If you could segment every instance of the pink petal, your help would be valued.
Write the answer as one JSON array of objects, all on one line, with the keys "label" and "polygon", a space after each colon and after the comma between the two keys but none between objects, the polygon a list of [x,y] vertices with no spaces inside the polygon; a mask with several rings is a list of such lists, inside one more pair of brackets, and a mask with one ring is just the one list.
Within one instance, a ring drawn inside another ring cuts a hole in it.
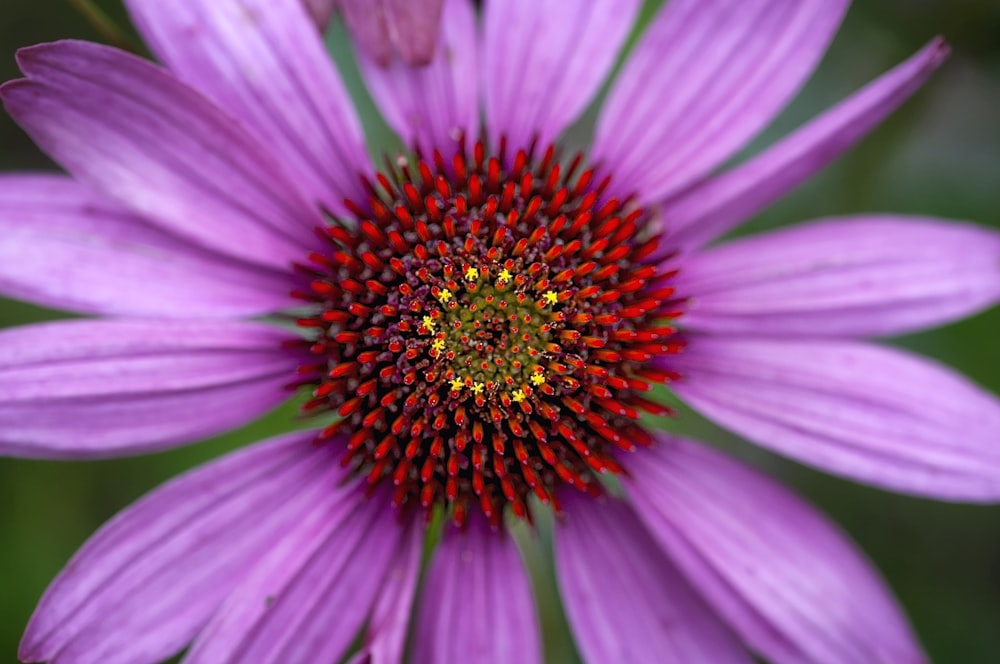
[{"label": "pink petal", "polygon": [[10,175],[0,178],[0,288],[5,294],[46,306],[86,313],[184,318],[259,315],[290,306],[291,275],[256,267],[197,247],[172,236],[69,178],[53,175]]},{"label": "pink petal", "polygon": [[223,660],[206,657],[201,661],[264,662],[340,662],[367,620],[390,573],[399,570],[400,556],[412,542],[412,528],[398,523],[388,496],[381,494],[370,500],[365,500],[361,488],[355,483],[351,490],[357,499],[345,504],[336,526],[273,597],[272,603],[263,611],[254,612],[260,617],[254,624],[244,623],[239,642],[229,641]]},{"label": "pink petal", "polygon": [[936,39],[912,57],[749,161],[708,182],[694,187],[666,205],[663,211],[663,225],[673,233],[673,245],[697,246],[712,240],[750,218],[812,176],[863,138],[914,93],[947,56],[949,47],[940,39]]},{"label": "pink petal", "polygon": [[113,456],[161,449],[213,435],[255,420],[290,396],[284,387],[294,375],[298,359],[281,346],[290,336],[272,327],[250,322],[97,321],[81,320],[40,324],[0,331],[0,450],[1,454],[41,458],[87,458]]},{"label": "pink petal", "polygon": [[363,648],[349,661],[353,664],[372,664],[382,662],[403,662],[410,617],[417,588],[424,538],[424,529],[421,523],[415,523],[406,534],[395,555],[391,568],[386,573],[384,582],[366,628]]},{"label": "pink petal", "polygon": [[420,599],[417,628],[414,634],[413,664],[529,664],[542,661],[536,612],[528,578],[513,541],[507,531],[493,532],[482,519],[471,519],[465,531],[448,526],[437,550],[431,560]]},{"label": "pink petal", "polygon": [[755,335],[861,336],[899,334],[960,319],[994,304],[1000,297],[1000,232],[965,224],[928,219],[882,216],[824,220],[731,242],[686,259],[676,286],[692,298],[683,321],[687,328],[730,334]]},{"label": "pink petal", "polygon": [[353,484],[346,492],[335,486],[325,486],[324,494],[317,497],[316,504],[321,507],[290,527],[259,557],[228,596],[223,600],[191,647],[184,660],[185,664],[211,663],[230,661],[234,653],[266,614],[276,599],[295,576],[343,521],[346,511],[357,504],[358,492]]},{"label": "pink petal", "polygon": [[235,589],[226,597],[192,645],[184,661],[189,664],[229,661],[235,652],[267,613],[275,600],[296,575],[309,561],[320,547],[343,522],[349,510],[357,506],[359,495],[356,485],[331,482],[317,501],[318,509],[290,527],[275,543],[256,560]]},{"label": "pink petal", "polygon": [[626,504],[618,501],[599,502],[586,497],[567,496],[573,503],[564,503],[565,517],[556,524],[555,541],[556,570],[565,609],[583,659],[591,664],[631,662],[751,662],[750,658],[735,638],[706,607],[677,571]]},{"label": "pink petal", "polygon": [[543,149],[584,110],[608,75],[632,27],[641,3],[637,0],[590,0],[584,8],[572,8],[560,0],[504,0],[487,3],[484,13],[484,106],[487,136],[495,148],[501,137],[506,135],[511,157],[516,150],[529,147],[535,137]]},{"label": "pink petal", "polygon": [[691,337],[689,347],[670,364],[685,377],[671,386],[682,399],[705,416],[763,446],[828,471],[901,492],[953,500],[986,501],[1000,500],[1000,400],[947,368],[907,353],[857,342]]},{"label": "pink petal", "polygon": [[625,485],[640,517],[690,581],[752,648],[776,664],[807,662],[819,664],[868,664],[876,662],[911,664],[924,661],[923,654],[885,584],[864,557],[840,531],[813,508],[776,483],[729,458],[695,443],[663,436],[660,445],[637,455]]},{"label": "pink petal", "polygon": [[[345,22],[355,39],[359,43],[367,57],[379,66],[386,67],[396,62],[407,66],[425,66],[432,60],[438,43],[438,33],[444,0],[339,0]],[[463,4],[469,5],[468,0],[462,0]]]},{"label": "pink petal", "polygon": [[24,661],[160,661],[177,652],[189,642],[229,594],[237,589],[258,558],[274,547],[286,533],[325,510],[334,479],[342,474],[333,448],[313,446],[311,433],[299,433],[257,444],[176,478],[118,514],[86,543],[48,588],[29,624],[19,654]]},{"label": "pink petal", "polygon": [[442,18],[440,34],[436,42],[435,56],[428,66],[415,67],[397,59],[385,64],[370,57],[359,57],[359,67],[368,88],[386,120],[407,144],[418,147],[428,156],[437,148],[448,158],[456,152],[459,137],[466,136],[470,142],[478,135],[479,117],[478,95],[477,30],[474,10],[468,0],[448,0]]},{"label": "pink petal", "polygon": [[315,201],[336,214],[344,213],[344,197],[366,199],[358,183],[358,172],[370,172],[363,134],[351,101],[317,31],[299,0],[170,0],[127,0],[127,5],[142,36],[159,59],[181,78],[242,120],[279,158],[290,177]]},{"label": "pink petal", "polygon": [[198,94],[152,64],[116,49],[85,42],[66,41],[19,50],[18,61],[28,77],[0,87],[7,110],[39,145],[74,176],[164,228],[228,256],[284,271],[292,260],[300,260],[316,241],[311,230],[323,222],[319,214],[296,195],[296,187],[282,177],[264,146]]},{"label": "pink petal", "polygon": [[593,154],[595,161],[603,161],[614,176],[617,194],[638,193],[643,202],[661,199],[698,180],[739,150],[783,108],[812,72],[835,33],[848,4],[846,0],[728,0],[714,3],[700,0],[671,0],[649,26],[613,85],[597,125]]}]

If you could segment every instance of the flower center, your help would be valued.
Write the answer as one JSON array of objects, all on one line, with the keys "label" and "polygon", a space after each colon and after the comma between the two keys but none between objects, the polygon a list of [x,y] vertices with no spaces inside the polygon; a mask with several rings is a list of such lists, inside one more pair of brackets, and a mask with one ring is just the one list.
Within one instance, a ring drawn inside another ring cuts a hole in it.
[{"label": "flower center", "polygon": [[437,153],[431,162],[403,163],[370,183],[367,205],[350,204],[357,218],[320,229],[330,251],[314,254],[302,269],[311,282],[298,296],[310,303],[312,313],[298,322],[313,333],[309,345],[314,360],[300,370],[312,390],[307,412],[334,411],[340,419],[321,433],[322,440],[347,437],[344,461],[374,485],[392,483],[397,507],[446,508],[460,524],[475,507],[498,525],[506,509],[528,519],[530,494],[558,509],[557,489],[564,484],[594,495],[601,493],[600,474],[623,472],[611,450],[649,443],[649,436],[636,423],[641,411],[664,413],[670,410],[642,396],[655,384],[675,377],[646,365],[652,357],[678,352],[683,346],[669,320],[679,315],[670,277],[645,260],[655,252],[659,238],[647,232],[645,211],[603,196],[608,180],[595,186],[592,169],[578,174],[580,156],[564,167],[551,146],[536,163],[527,151],[519,151],[508,169],[479,142],[468,159],[463,150],[448,163]]}]

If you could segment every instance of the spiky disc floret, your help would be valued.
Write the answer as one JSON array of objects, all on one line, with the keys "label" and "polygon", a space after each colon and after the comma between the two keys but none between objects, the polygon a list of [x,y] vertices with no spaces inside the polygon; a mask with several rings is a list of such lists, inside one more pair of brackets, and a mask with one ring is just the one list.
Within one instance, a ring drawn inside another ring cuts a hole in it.
[{"label": "spiky disc floret", "polygon": [[349,437],[344,459],[374,485],[391,481],[396,505],[445,506],[460,523],[475,504],[497,525],[507,506],[519,517],[528,517],[528,495],[557,506],[555,489],[564,483],[594,495],[602,490],[596,474],[623,472],[610,449],[648,443],[649,437],[635,422],[642,410],[663,414],[667,409],[641,396],[651,385],[673,377],[645,365],[654,356],[678,352],[682,345],[669,321],[677,315],[669,277],[644,260],[655,252],[658,239],[646,232],[644,212],[601,197],[607,181],[593,187],[593,170],[578,174],[580,156],[563,168],[550,147],[535,164],[527,152],[519,151],[508,170],[479,143],[467,159],[464,149],[448,163],[437,153],[431,162],[403,163],[369,185],[367,206],[351,205],[358,219],[320,229],[330,251],[314,254],[302,269],[311,282],[298,296],[310,302],[314,313],[298,322],[316,333],[309,346],[315,361],[302,368],[303,380],[313,388],[307,412],[335,411],[340,419],[321,434],[322,440],[346,433]]}]

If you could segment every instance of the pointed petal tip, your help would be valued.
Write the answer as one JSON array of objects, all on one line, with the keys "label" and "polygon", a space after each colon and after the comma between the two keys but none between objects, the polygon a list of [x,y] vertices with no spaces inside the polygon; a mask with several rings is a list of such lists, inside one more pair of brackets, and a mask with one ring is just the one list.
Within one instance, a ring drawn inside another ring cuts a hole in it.
[{"label": "pointed petal tip", "polygon": [[26,632],[19,646],[17,655],[19,662],[29,663],[46,661],[48,658],[41,654],[39,647],[33,640],[29,640],[30,633]]},{"label": "pointed petal tip", "polygon": [[122,55],[138,60],[145,60],[145,59],[110,45],[97,43],[80,39],[59,39],[51,41],[42,42],[18,48],[15,52],[15,61],[19,68],[25,73],[26,77],[31,78],[31,70],[33,65],[50,53],[60,53],[64,51],[90,50],[96,52],[110,50],[117,51]]},{"label": "pointed petal tip", "polygon": [[674,242],[686,251],[698,248],[724,235],[787,194],[855,145],[921,88],[930,76],[950,54],[950,45],[939,35],[913,55],[750,159],[689,189],[670,201],[666,222],[674,229]]},{"label": "pointed petal tip", "polygon": [[951,46],[943,36],[938,35],[931,40],[924,49],[930,57],[929,60],[934,66],[940,65],[951,53]]},{"label": "pointed petal tip", "polygon": [[52,42],[44,42],[18,48],[14,53],[15,61],[19,68],[23,70],[26,63],[30,65],[31,59],[54,45],[61,43],[58,41]]},{"label": "pointed petal tip", "polygon": [[54,48],[66,42],[76,40],[60,40],[51,42],[44,42],[18,48],[14,54],[15,62],[19,70],[23,73],[22,77],[0,82],[0,97],[6,104],[9,93],[17,90],[28,84],[32,77],[30,73],[33,62]]}]

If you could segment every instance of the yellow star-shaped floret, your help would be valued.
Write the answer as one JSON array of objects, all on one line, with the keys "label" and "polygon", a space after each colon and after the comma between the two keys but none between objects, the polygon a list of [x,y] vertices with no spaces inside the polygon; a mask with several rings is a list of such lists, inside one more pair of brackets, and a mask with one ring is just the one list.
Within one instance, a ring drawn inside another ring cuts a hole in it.
[{"label": "yellow star-shaped floret", "polygon": [[537,386],[543,385],[546,381],[545,376],[541,373],[534,373],[530,378],[531,383]]},{"label": "yellow star-shaped floret", "polygon": [[511,281],[512,275],[509,270],[505,268],[499,273],[498,278],[500,281],[507,282]]},{"label": "yellow star-shaped floret", "polygon": [[435,339],[432,344],[432,348],[437,351],[442,351],[445,347],[445,341],[441,339]]},{"label": "yellow star-shaped floret", "polygon": [[470,266],[465,273],[465,278],[470,281],[473,281],[479,278],[479,271],[474,267]]},{"label": "yellow star-shaped floret", "polygon": [[457,379],[452,380],[450,384],[453,391],[460,391],[464,385],[464,381],[460,379],[456,378]]},{"label": "yellow star-shaped floret", "polygon": [[452,299],[453,295],[451,291],[446,289],[443,289],[438,292],[437,297],[442,303],[445,303]]},{"label": "yellow star-shaped floret", "polygon": [[425,315],[422,319],[423,326],[429,330],[433,331],[437,322],[430,316]]},{"label": "yellow star-shaped floret", "polygon": [[478,382],[474,382],[472,388],[473,392],[478,395],[482,393],[484,388],[483,384]]},{"label": "yellow star-shaped floret", "polygon": [[525,400],[526,396],[523,390],[519,389],[514,391],[512,395],[513,401],[519,403]]},{"label": "yellow star-shaped floret", "polygon": [[552,291],[548,291],[543,294],[544,301],[549,304],[556,304],[558,301],[558,296],[556,292]]}]

